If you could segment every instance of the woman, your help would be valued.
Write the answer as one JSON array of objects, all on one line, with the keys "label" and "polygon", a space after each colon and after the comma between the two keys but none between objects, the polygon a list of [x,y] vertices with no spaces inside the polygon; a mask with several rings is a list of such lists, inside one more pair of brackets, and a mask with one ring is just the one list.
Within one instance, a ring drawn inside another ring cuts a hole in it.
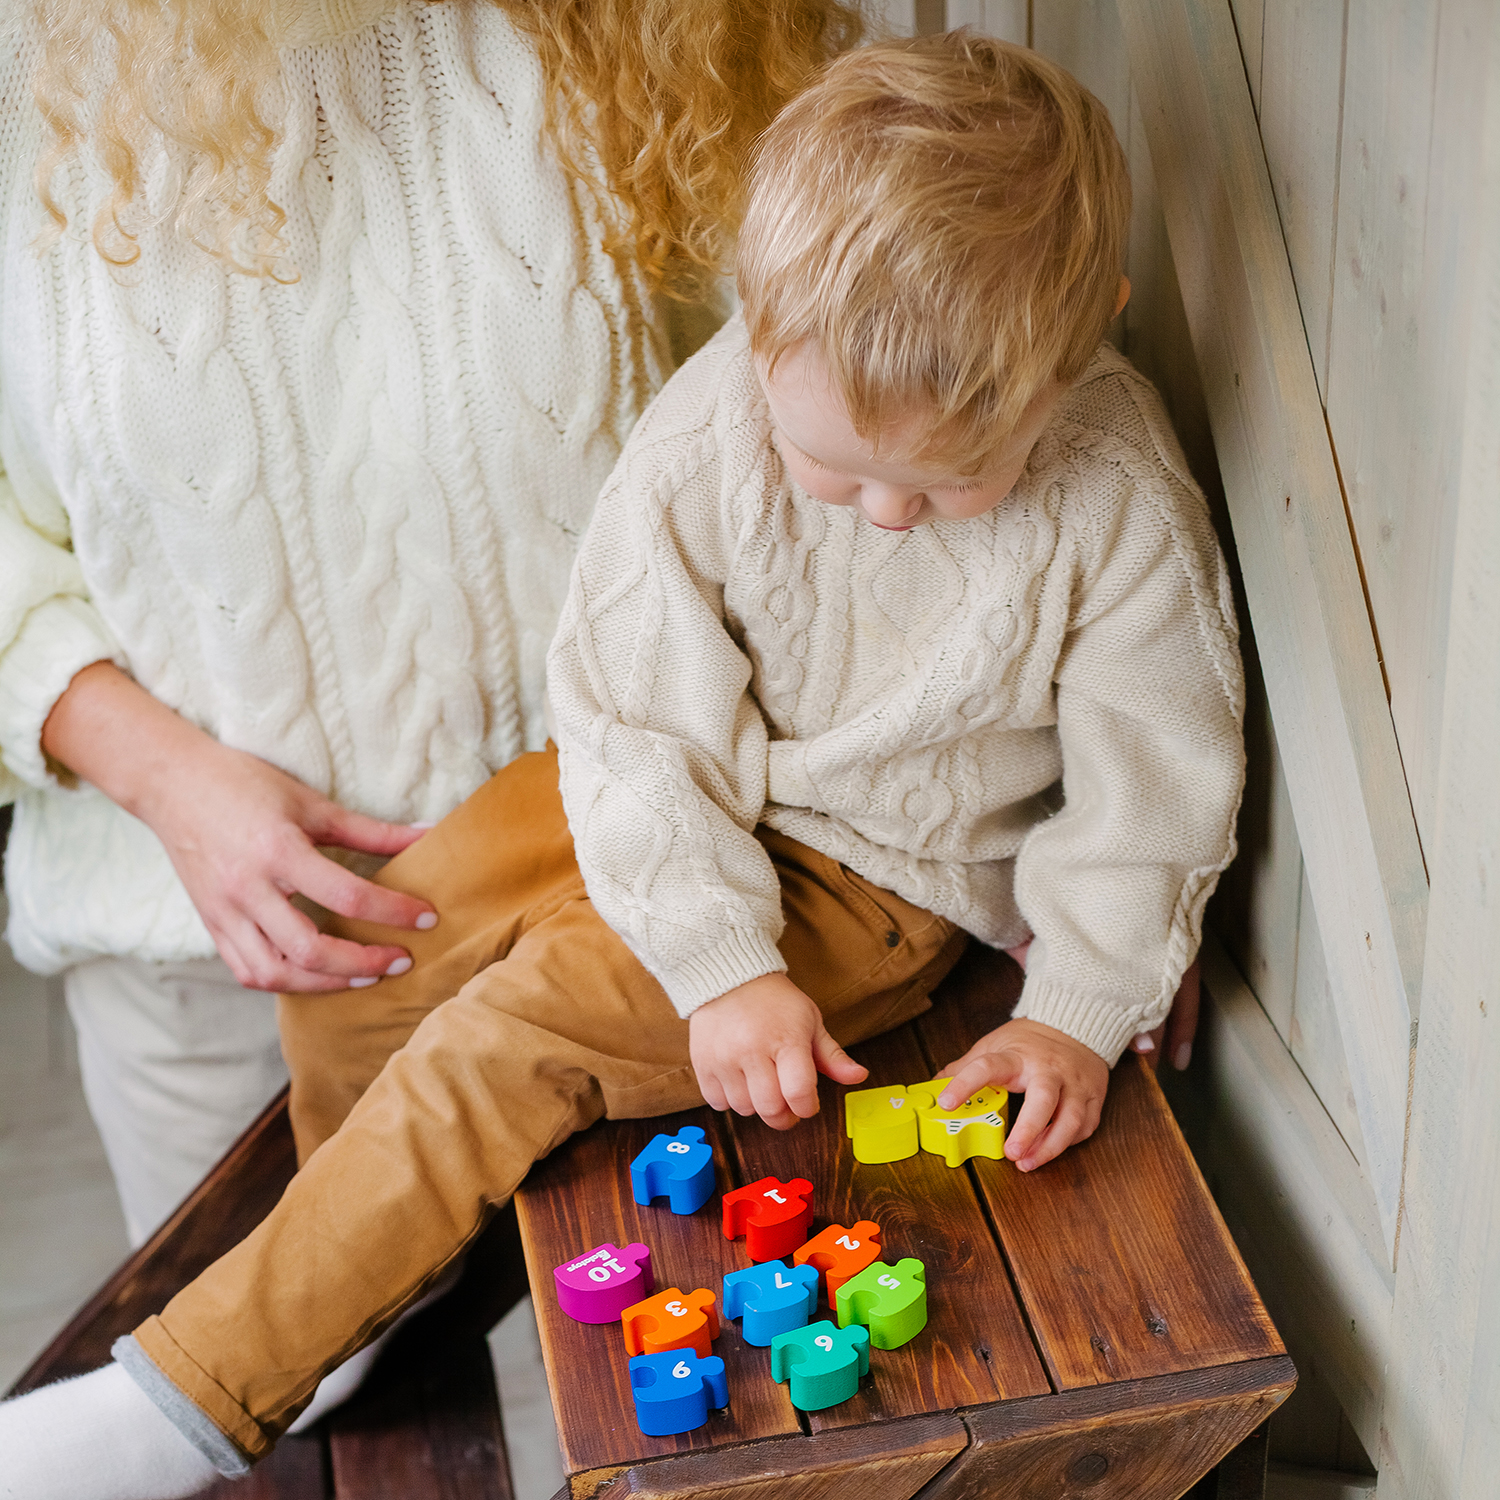
[{"label": "woman", "polygon": [[32,0],[0,62],[6,126],[0,145],[0,720],[0,798],[17,802],[7,864],[11,945],[30,969],[63,973],[89,1094],[137,1244],[170,1212],[284,1079],[269,991],[339,991],[409,967],[406,950],[320,936],[315,907],[412,930],[433,927],[442,913],[362,878],[521,751],[543,742],[543,656],[593,498],[639,410],[693,339],[739,210],[738,166],[751,139],[821,60],[855,40],[859,17],[836,0]]}]

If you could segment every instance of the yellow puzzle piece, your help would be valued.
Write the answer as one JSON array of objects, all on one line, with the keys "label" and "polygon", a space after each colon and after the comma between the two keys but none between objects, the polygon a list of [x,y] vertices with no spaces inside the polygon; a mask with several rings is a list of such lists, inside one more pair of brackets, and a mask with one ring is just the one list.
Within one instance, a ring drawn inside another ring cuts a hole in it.
[{"label": "yellow puzzle piece", "polygon": [[916,1154],[918,1147],[918,1125],[914,1105],[908,1101],[908,1088],[904,1085],[895,1085],[852,1092],[845,1096],[846,1132],[853,1142],[853,1153],[858,1163],[875,1164],[903,1160]]},{"label": "yellow puzzle piece", "polygon": [[936,1101],[949,1080],[939,1079],[928,1083],[910,1085],[907,1090],[908,1108],[915,1111],[919,1124],[920,1145],[923,1150],[941,1156],[949,1167],[957,1167],[970,1158],[978,1156],[998,1160],[1003,1159],[1008,1095],[1006,1090],[983,1087],[953,1110],[940,1109]]}]

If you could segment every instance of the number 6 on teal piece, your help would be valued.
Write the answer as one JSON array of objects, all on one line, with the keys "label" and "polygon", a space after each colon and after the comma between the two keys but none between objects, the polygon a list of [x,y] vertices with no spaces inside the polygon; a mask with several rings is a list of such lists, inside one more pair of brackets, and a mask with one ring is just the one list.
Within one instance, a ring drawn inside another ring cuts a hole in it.
[{"label": "number 6 on teal piece", "polygon": [[771,1343],[772,1375],[776,1381],[788,1381],[791,1404],[801,1411],[817,1411],[851,1398],[858,1390],[860,1378],[869,1371],[869,1334],[863,1327],[839,1328],[825,1320],[775,1336]]}]

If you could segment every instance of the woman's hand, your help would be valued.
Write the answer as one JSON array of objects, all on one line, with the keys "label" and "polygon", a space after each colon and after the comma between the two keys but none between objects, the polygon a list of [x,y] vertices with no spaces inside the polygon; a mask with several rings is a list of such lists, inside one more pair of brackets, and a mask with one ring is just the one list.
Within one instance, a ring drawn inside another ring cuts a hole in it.
[{"label": "woman's hand", "polygon": [[1154,1069],[1163,1057],[1169,1058],[1178,1071],[1185,1070],[1189,1065],[1200,1012],[1200,962],[1196,957],[1184,974],[1166,1021],[1151,1032],[1138,1035],[1130,1044],[1132,1050],[1150,1055],[1149,1059]]},{"label": "woman's hand", "polygon": [[784,1130],[819,1111],[817,1074],[823,1073],[844,1084],[859,1083],[868,1071],[850,1057],[827,1032],[817,1005],[783,973],[762,975],[699,1008],[690,1016],[690,1057],[705,1101],[716,1110],[731,1109],[743,1116],[757,1114],[773,1129]]},{"label": "woman's hand", "polygon": [[955,1108],[985,1085],[1025,1093],[1025,1102],[1007,1134],[1004,1154],[1025,1172],[1056,1158],[1068,1146],[1091,1135],[1097,1127],[1108,1085],[1109,1069],[1103,1058],[1081,1043],[1055,1028],[1025,1018],[1009,1021],[980,1039],[966,1054],[937,1075],[951,1080],[936,1101],[943,1109]]},{"label": "woman's hand", "polygon": [[361,879],[318,852],[318,844],[392,856],[418,839],[423,830],[350,813],[254,755],[227,748],[174,713],[110,663],[100,662],[78,672],[45,723],[41,742],[46,753],[146,823],[161,841],[225,961],[240,983],[257,990],[307,992],[340,990],[410,968],[410,956],[400,947],[363,945],[324,935],[288,898],[298,892],[331,911],[392,927],[426,929],[436,925],[436,913],[425,903]]}]

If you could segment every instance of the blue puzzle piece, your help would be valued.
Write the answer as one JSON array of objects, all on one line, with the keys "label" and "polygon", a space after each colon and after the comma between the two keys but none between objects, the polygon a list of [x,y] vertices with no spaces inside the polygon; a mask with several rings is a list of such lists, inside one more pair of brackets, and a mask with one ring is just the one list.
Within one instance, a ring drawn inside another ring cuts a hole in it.
[{"label": "blue puzzle piece", "polygon": [[743,1317],[741,1332],[746,1344],[768,1346],[776,1336],[804,1325],[816,1310],[820,1274],[814,1266],[806,1265],[790,1268],[782,1261],[772,1260],[726,1275],[723,1283],[722,1314],[727,1318]]},{"label": "blue puzzle piece", "polygon": [[776,1336],[771,1346],[773,1380],[788,1381],[791,1404],[801,1411],[817,1411],[851,1398],[857,1392],[860,1379],[869,1369],[869,1330],[858,1324],[840,1329],[825,1320]]},{"label": "blue puzzle piece", "polygon": [[673,1136],[658,1133],[635,1159],[630,1168],[634,1202],[648,1206],[657,1197],[668,1195],[671,1210],[677,1214],[689,1214],[698,1211],[713,1193],[715,1182],[712,1148],[706,1144],[704,1129],[694,1126],[684,1126]]},{"label": "blue puzzle piece", "polygon": [[701,1358],[688,1348],[635,1356],[629,1360],[629,1375],[638,1424],[645,1435],[666,1436],[689,1432],[707,1423],[709,1407],[720,1408],[729,1405],[724,1361],[716,1356]]}]

